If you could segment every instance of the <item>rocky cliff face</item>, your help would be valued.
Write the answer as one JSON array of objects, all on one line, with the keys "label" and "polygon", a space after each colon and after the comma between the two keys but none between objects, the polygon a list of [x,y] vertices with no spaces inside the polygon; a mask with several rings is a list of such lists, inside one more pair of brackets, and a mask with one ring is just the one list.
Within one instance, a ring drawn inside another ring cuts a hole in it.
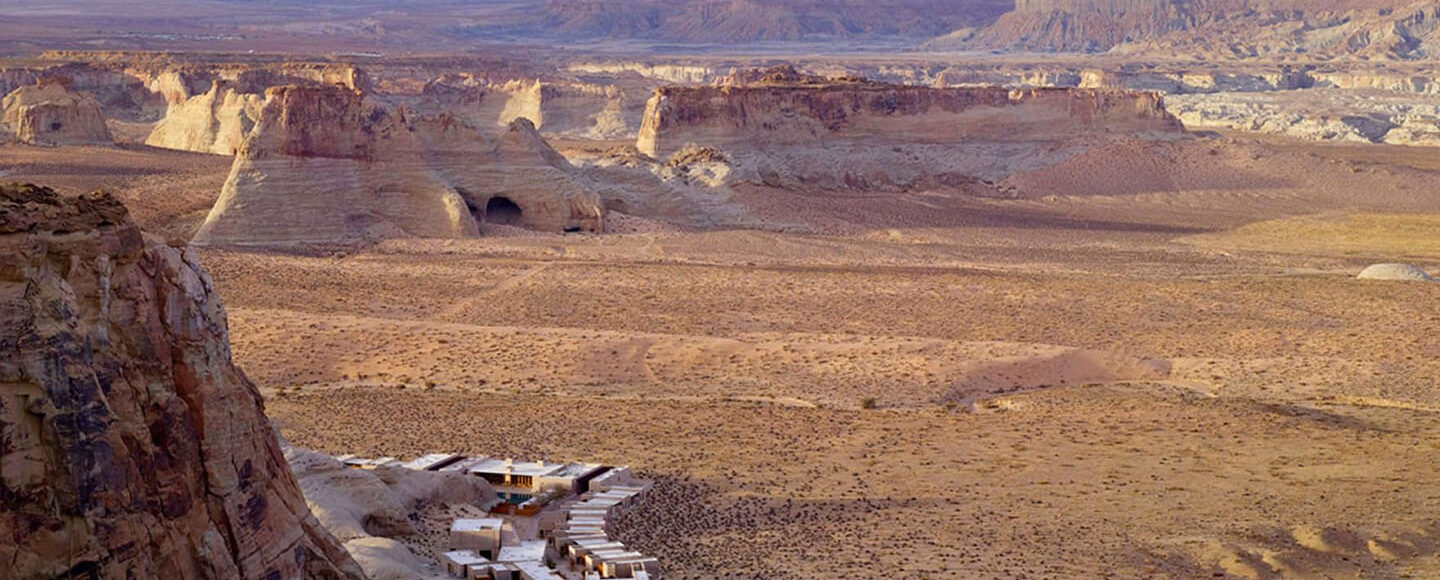
[{"label": "rocky cliff face", "polygon": [[498,221],[490,212],[493,203],[505,212],[503,223],[551,231],[574,230],[602,231],[604,227],[603,205],[568,163],[548,146],[528,120],[517,120],[501,131],[474,123],[447,110],[418,110],[403,106],[391,108],[369,100],[359,92],[340,86],[285,86],[270,89],[259,120],[245,140],[220,197],[194,241],[204,244],[348,243],[390,237],[462,238],[478,235],[482,224]]},{"label": "rocky cliff face", "polygon": [[233,155],[237,153],[245,137],[258,120],[264,101],[263,94],[244,92],[228,81],[214,81],[208,91],[194,96],[174,95],[165,115],[153,128],[145,139],[147,145],[163,148],[223,155]]},{"label": "rocky cliff face", "polygon": [[1017,0],[1014,10],[1004,15],[995,23],[979,31],[971,40],[978,45],[1016,49],[1059,51],[1101,51],[1124,42],[1157,36],[1188,28],[1196,23],[1195,0]]},{"label": "rocky cliff face", "polygon": [[92,97],[69,90],[68,79],[44,79],[37,84],[16,89],[0,101],[0,121],[9,135],[15,140],[25,144],[45,146],[76,145],[111,145],[113,141],[98,102]]},{"label": "rocky cliff face", "polygon": [[[877,187],[921,187],[927,184],[989,178],[1008,170],[997,165],[983,166],[1040,143],[1053,143],[1083,135],[1120,134],[1181,134],[1180,123],[1164,111],[1159,95],[1147,92],[1069,89],[939,88],[894,85],[864,81],[832,81],[794,77],[794,73],[781,71],[754,78],[749,84],[721,87],[675,87],[658,90],[648,105],[637,146],[642,153],[664,159],[692,144],[722,149],[744,169],[738,173],[772,183],[766,172],[788,175],[799,182],[862,189]],[[989,147],[968,156],[960,149]]]},{"label": "rocky cliff face", "polygon": [[101,195],[65,199],[44,188],[0,186],[0,460],[0,555],[6,578],[361,578],[359,568],[312,516],[280,450],[255,387],[231,364],[225,318],[206,274],[196,264],[195,253],[145,239],[116,199]]}]

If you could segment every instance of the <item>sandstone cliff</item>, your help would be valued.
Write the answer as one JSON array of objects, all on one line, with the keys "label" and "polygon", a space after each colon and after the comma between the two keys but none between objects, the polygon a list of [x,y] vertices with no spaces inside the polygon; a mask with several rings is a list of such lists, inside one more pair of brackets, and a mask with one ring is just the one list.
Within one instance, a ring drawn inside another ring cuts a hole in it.
[{"label": "sandstone cliff", "polygon": [[259,120],[242,145],[220,197],[194,239],[203,244],[348,243],[398,236],[460,238],[478,235],[481,224],[495,222],[551,231],[604,230],[603,205],[563,158],[552,150],[525,119],[517,120],[501,131],[480,127],[448,111],[416,111],[404,106],[391,108],[369,100],[359,92],[341,86],[285,86],[270,89]]},{"label": "sandstone cliff", "polygon": [[14,140],[31,145],[49,146],[72,145],[111,145],[113,141],[98,102],[92,97],[69,90],[67,79],[43,79],[38,84],[18,88],[5,97],[0,104],[3,115],[0,120],[5,130]]},{"label": "sandstone cliff", "polygon": [[1146,135],[1177,135],[1184,132],[1178,121],[1165,112],[1159,96],[1148,92],[1070,89],[934,88],[856,81],[795,78],[792,72],[781,71],[751,79],[751,84],[721,87],[674,87],[658,90],[649,103],[637,145],[641,152],[664,160],[690,144],[719,148],[737,161],[736,177],[776,184],[775,178],[788,177],[803,184],[860,189],[879,187],[915,187],[1002,176],[1021,164],[1040,160],[1020,153],[1041,144],[1103,134]]},{"label": "sandstone cliff", "polygon": [[145,239],[116,199],[102,195],[65,199],[42,187],[0,187],[0,372],[0,548],[4,578],[360,578],[359,568],[312,516],[280,450],[256,388],[231,364],[225,318],[207,275],[196,265],[196,254]]},{"label": "sandstone cliff", "polygon": [[237,153],[245,137],[257,121],[264,102],[263,94],[243,92],[227,81],[215,81],[206,92],[190,97],[175,95],[168,97],[172,101],[165,115],[153,128],[146,138],[144,143],[155,147],[232,156]]}]

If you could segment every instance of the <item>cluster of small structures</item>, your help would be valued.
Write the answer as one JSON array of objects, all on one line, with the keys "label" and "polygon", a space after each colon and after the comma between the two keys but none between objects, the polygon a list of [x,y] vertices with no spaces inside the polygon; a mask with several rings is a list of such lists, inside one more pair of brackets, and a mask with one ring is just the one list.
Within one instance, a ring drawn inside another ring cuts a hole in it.
[{"label": "cluster of small structures", "polygon": [[610,535],[611,522],[643,498],[653,482],[634,478],[629,468],[577,463],[516,462],[512,460],[449,454],[429,454],[404,463],[396,458],[363,459],[350,455],[336,457],[351,468],[371,469],[383,466],[435,472],[453,471],[481,477],[492,485],[501,501],[488,509],[493,517],[454,519],[449,532],[449,551],[441,555],[441,565],[451,577],[472,580],[586,580],[610,578],[660,579],[661,571],[658,559],[628,548]]}]

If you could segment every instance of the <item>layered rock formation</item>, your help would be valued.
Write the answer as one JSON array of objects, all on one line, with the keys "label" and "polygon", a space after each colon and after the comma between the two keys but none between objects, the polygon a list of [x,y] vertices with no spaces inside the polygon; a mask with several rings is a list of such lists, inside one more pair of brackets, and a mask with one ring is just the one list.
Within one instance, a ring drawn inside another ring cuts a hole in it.
[{"label": "layered rock formation", "polygon": [[596,84],[572,81],[544,81],[533,79],[494,82],[465,75],[443,75],[428,81],[416,106],[421,110],[448,113],[481,127],[507,127],[518,119],[527,119],[542,133],[589,139],[607,139],[619,137],[633,137],[638,129],[645,102],[644,98],[632,98],[623,88],[613,84]]},{"label": "layered rock formation", "polygon": [[0,187],[0,364],[0,548],[6,578],[362,578],[359,568],[312,516],[280,450],[257,390],[231,362],[225,318],[207,275],[196,265],[196,254],[144,238],[120,203],[105,194],[65,199],[42,187]]},{"label": "layered rock formation", "polygon": [[1294,57],[1306,59],[1354,58],[1400,60],[1435,57],[1440,36],[1434,23],[1440,14],[1440,2],[1407,0],[1016,0],[1015,7],[992,24],[976,29],[961,29],[930,43],[931,48],[993,48],[1019,50],[1098,52],[1114,49],[1124,52],[1169,57],[1179,54],[1212,59],[1267,57]]},{"label": "layered rock formation", "polygon": [[1068,89],[936,88],[884,84],[858,80],[826,80],[796,76],[792,71],[778,70],[751,80],[756,82],[722,87],[674,87],[658,90],[649,103],[637,146],[642,153],[664,159],[691,143],[720,149],[737,162],[737,176],[775,184],[776,177],[813,185],[859,189],[878,187],[915,187],[1002,176],[1031,160],[1017,154],[1040,143],[1054,143],[1081,136],[1112,134],[1180,135],[1181,124],[1165,112],[1158,95],[1146,92]]},{"label": "layered rock formation", "polygon": [[237,153],[245,137],[257,122],[264,103],[263,94],[242,91],[228,81],[215,81],[207,91],[194,96],[176,95],[170,97],[171,103],[165,115],[153,128],[145,139],[145,144],[156,147],[233,156]]},{"label": "layered rock formation", "polygon": [[529,121],[520,119],[498,133],[445,111],[415,111],[405,107],[389,108],[364,98],[361,93],[342,86],[286,86],[269,89],[259,122],[244,141],[219,200],[194,238],[197,244],[347,243],[396,236],[460,238],[478,235],[481,223],[495,222],[551,231],[604,231],[603,205],[568,163],[543,140]]},{"label": "layered rock formation", "polygon": [[957,41],[992,47],[1052,51],[1102,51],[1124,42],[1153,37],[1194,26],[1199,16],[1194,10],[1197,0],[1016,0],[1014,10],[1000,17],[995,23],[980,30],[971,37],[951,38]]},{"label": "layered rock formation", "polygon": [[25,144],[45,146],[76,145],[111,145],[113,141],[99,104],[93,97],[70,90],[68,79],[52,78],[42,80],[35,85],[20,87],[6,96],[0,104],[0,124],[11,138]]}]

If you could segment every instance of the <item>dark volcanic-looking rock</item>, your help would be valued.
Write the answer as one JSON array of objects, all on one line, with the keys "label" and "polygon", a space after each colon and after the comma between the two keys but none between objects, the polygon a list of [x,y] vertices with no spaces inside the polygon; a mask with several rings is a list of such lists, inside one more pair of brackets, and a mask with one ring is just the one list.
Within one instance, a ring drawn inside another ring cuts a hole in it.
[{"label": "dark volcanic-looking rock", "polygon": [[69,199],[35,186],[0,186],[0,563],[2,578],[362,578],[359,568],[312,516],[282,455],[257,390],[231,362],[225,316],[207,275],[196,265],[196,254],[145,238],[116,199],[102,194]]}]

